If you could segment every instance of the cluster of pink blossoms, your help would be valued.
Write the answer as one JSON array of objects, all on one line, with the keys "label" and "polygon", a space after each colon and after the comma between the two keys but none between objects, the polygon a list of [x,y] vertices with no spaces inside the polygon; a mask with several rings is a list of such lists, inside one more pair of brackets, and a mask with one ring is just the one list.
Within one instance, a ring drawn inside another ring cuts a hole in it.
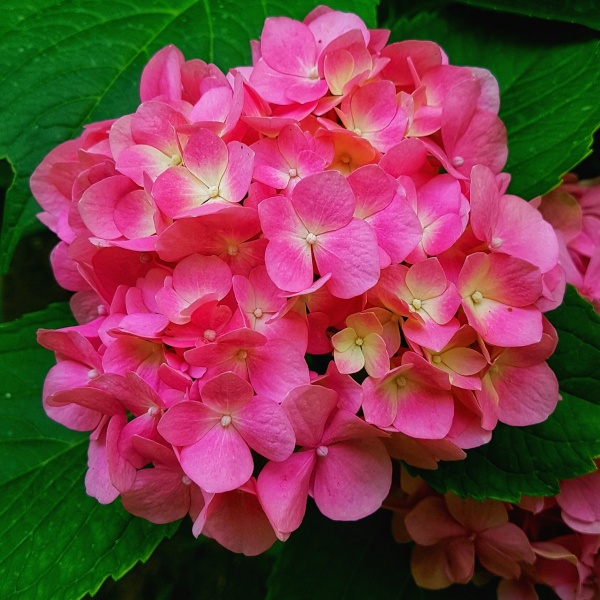
[{"label": "cluster of pink blossoms", "polygon": [[559,242],[559,261],[565,271],[567,283],[574,285],[582,296],[589,300],[600,313],[600,179],[579,181],[575,175],[567,174],[562,185],[540,199],[536,198],[532,202],[540,211],[545,219],[554,227]]},{"label": "cluster of pink blossoms", "polygon": [[462,499],[449,492],[444,495],[437,493],[419,478],[412,478],[402,469],[400,483],[389,496],[386,506],[394,511],[392,526],[395,539],[400,543],[415,541],[411,563],[411,571],[415,580],[420,586],[430,589],[442,589],[454,583],[485,583],[493,576],[500,576],[497,595],[499,600],[538,600],[535,584],[551,587],[561,600],[594,600],[600,597],[600,475],[598,471],[575,479],[561,482],[561,494],[551,498],[524,497],[519,505],[490,500],[479,502],[469,498]]},{"label": "cluster of pink blossoms", "polygon": [[300,527],[309,494],[323,514],[335,520],[357,520],[376,511],[390,492],[393,458],[434,469],[438,460],[464,459],[464,450],[488,443],[498,421],[518,427],[544,421],[559,401],[557,380],[545,361],[556,347],[556,333],[542,314],[560,304],[565,287],[556,235],[532,204],[508,194],[506,130],[498,117],[499,87],[488,70],[453,66],[434,42],[407,41],[386,45],[389,31],[368,29],[359,17],[318,6],[302,23],[283,17],[267,19],[259,42],[252,43],[253,66],[232,69],[227,75],[198,59],[188,60],[172,45],[161,50],[149,62],[141,76],[141,103],[134,114],[86,126],[83,135],[54,149],[31,176],[32,192],[44,210],[39,218],[62,239],[50,257],[58,282],[75,293],[70,304],[79,326],[39,332],[39,342],[56,353],[57,363],[47,375],[43,400],[48,416],[74,430],[91,431],[86,490],[104,504],[120,497],[126,510],[159,524],[191,514],[194,535],[206,534],[234,551],[256,555]]}]

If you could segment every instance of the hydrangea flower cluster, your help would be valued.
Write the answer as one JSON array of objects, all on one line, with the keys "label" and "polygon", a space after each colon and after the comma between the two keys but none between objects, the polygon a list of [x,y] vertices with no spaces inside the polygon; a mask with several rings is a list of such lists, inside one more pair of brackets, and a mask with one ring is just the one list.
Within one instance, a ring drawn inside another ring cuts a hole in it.
[{"label": "hydrangea flower cluster", "polygon": [[540,211],[545,219],[553,226],[558,239],[560,263],[565,271],[567,282],[575,286],[581,295],[591,301],[597,311],[600,312],[600,179],[579,181],[573,173],[565,176],[563,184],[542,198],[536,198],[532,202]]},{"label": "hydrangea flower cluster", "polygon": [[561,483],[561,492],[556,497],[544,498],[524,497],[519,505],[490,500],[479,502],[470,498],[462,499],[451,493],[439,494],[418,477],[413,478],[402,468],[400,485],[393,491],[385,504],[394,511],[392,523],[394,538],[400,543],[415,541],[411,562],[411,573],[419,586],[431,589],[442,589],[454,583],[486,582],[493,576],[500,577],[497,593],[498,600],[538,600],[535,584],[550,586],[561,600],[592,600],[600,596],[600,477],[598,471]]},{"label": "hydrangea flower cluster", "polygon": [[407,41],[386,45],[390,31],[368,29],[359,17],[318,6],[302,23],[282,16],[267,19],[259,42],[252,42],[253,64],[224,73],[199,59],[186,60],[174,45],[160,50],[143,70],[140,88],[141,103],[134,114],[86,126],[81,136],[54,149],[31,176],[32,192],[44,210],[39,218],[61,238],[50,259],[59,284],[75,293],[70,304],[79,326],[39,331],[39,342],[56,353],[57,363],[47,375],[42,402],[50,417],[72,429],[90,432],[86,491],[104,504],[120,497],[126,510],[159,524],[191,515],[194,535],[206,534],[233,551],[256,555],[301,526],[309,494],[325,516],[338,520],[357,520],[376,511],[390,492],[393,458],[434,469],[438,460],[464,459],[464,450],[488,443],[498,421],[518,427],[544,421],[559,401],[557,380],[545,361],[556,347],[556,333],[542,314],[561,303],[564,285],[556,236],[536,207],[505,192],[508,186],[506,132],[499,117],[499,86],[484,69],[451,66],[441,48],[433,42]]}]

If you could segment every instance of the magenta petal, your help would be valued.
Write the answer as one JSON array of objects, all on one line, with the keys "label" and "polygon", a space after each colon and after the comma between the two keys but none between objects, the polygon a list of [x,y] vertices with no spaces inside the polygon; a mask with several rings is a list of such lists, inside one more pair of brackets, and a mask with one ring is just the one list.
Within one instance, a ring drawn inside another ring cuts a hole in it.
[{"label": "magenta petal", "polygon": [[376,233],[379,246],[390,256],[393,265],[404,261],[421,240],[423,232],[419,219],[413,210],[403,198],[396,197],[386,208],[370,216],[367,220]]},{"label": "magenta petal", "polygon": [[227,147],[223,141],[214,133],[206,129],[201,129],[190,136],[183,153],[185,164],[189,171],[208,187],[219,186],[228,162],[228,154]]},{"label": "magenta petal", "polygon": [[516,347],[525,346],[539,342],[543,335],[542,313],[534,307],[509,307],[493,300],[484,299],[482,302],[473,307],[463,300],[463,309],[470,325],[479,333],[486,342],[492,345],[506,347]]},{"label": "magenta petal", "polygon": [[252,401],[254,393],[252,387],[248,382],[231,372],[227,372],[217,376],[206,382],[202,389],[201,394],[203,402],[214,411],[224,414],[231,414],[242,409]]},{"label": "magenta petal", "polygon": [[303,385],[290,391],[282,404],[284,410],[295,432],[297,444],[303,446],[315,447],[320,443],[324,433],[326,421],[336,406],[338,399],[337,393],[333,390],[321,386]]},{"label": "magenta petal", "polygon": [[313,281],[313,270],[311,246],[302,238],[285,238],[281,237],[270,240],[265,252],[265,264],[270,278],[280,289],[292,292],[299,292],[310,286]]},{"label": "magenta petal", "polygon": [[265,22],[261,37],[261,51],[263,59],[273,69],[284,74],[308,77],[316,64],[316,46],[315,39],[309,28],[304,24],[286,17],[268,17]]},{"label": "magenta petal", "polygon": [[251,402],[243,407],[235,414],[234,421],[235,427],[246,442],[251,448],[270,460],[279,462],[285,460],[292,454],[295,444],[295,436],[291,425],[280,405],[272,401],[255,397]]},{"label": "magenta petal", "polygon": [[129,512],[157,524],[168,523],[183,518],[190,509],[190,494],[189,485],[184,484],[182,480],[183,475],[181,471],[159,468],[151,468],[138,471],[132,487],[122,495],[122,502],[125,509]]},{"label": "magenta petal", "polygon": [[360,295],[372,287],[377,283],[380,274],[379,257],[376,234],[369,224],[359,219],[353,218],[346,227],[319,236],[318,241],[314,246],[315,260],[321,274],[331,273],[331,278],[328,284],[328,288],[333,295],[339,298],[351,298]]},{"label": "magenta petal", "polygon": [[296,346],[292,341],[278,338],[268,340],[264,346],[255,349],[249,354],[247,359],[249,378],[258,395],[263,396],[276,402],[281,403],[289,391],[298,386],[308,384],[310,380],[308,369],[304,358],[305,348]]},{"label": "magenta petal", "polygon": [[102,504],[108,504],[114,501],[119,495],[119,491],[111,483],[106,455],[106,434],[104,431],[98,440],[91,440],[88,449],[88,459],[87,463],[88,469],[86,473],[85,480],[86,491],[88,495],[94,497]]},{"label": "magenta petal", "polygon": [[125,413],[114,415],[108,423],[106,438],[106,459],[112,484],[122,493],[128,490],[133,484],[135,478],[136,470],[132,464],[120,454],[118,447],[118,440],[127,422]]},{"label": "magenta petal", "polygon": [[147,174],[153,181],[173,164],[171,158],[159,150],[151,146],[141,144],[132,146],[124,150],[119,156],[117,160],[116,167],[118,171],[136,183],[140,187],[144,186],[144,174]]},{"label": "magenta petal", "polygon": [[235,428],[230,425],[224,427],[219,424],[212,429],[200,440],[193,445],[184,447],[181,451],[181,464],[184,471],[189,477],[203,489],[211,493],[225,492],[236,489],[247,481],[251,477],[254,465],[250,451],[247,445]]},{"label": "magenta petal", "polygon": [[316,462],[316,453],[312,451],[302,451],[292,455],[281,463],[269,462],[262,470],[257,481],[258,494],[262,505],[267,515],[277,530],[284,533],[292,532],[300,526],[306,510],[306,504],[311,476]]},{"label": "magenta petal", "polygon": [[[340,229],[349,223],[355,210],[356,202],[352,189],[344,176],[336,170],[330,170],[303,178],[294,188],[292,196],[292,205],[308,231],[316,235]],[[322,201],[327,197],[327,202]]]},{"label": "magenta petal", "polygon": [[254,161],[254,152],[247,146],[239,142],[230,142],[227,147],[229,156],[226,170],[220,183],[219,188],[219,195],[231,202],[239,202],[246,196],[252,177]]},{"label": "magenta petal", "polygon": [[184,57],[180,50],[173,45],[170,45],[163,48],[154,55],[146,65],[142,73],[140,83],[140,97],[143,102],[149,101],[160,96],[163,96],[171,100],[179,100],[181,97],[181,68],[185,61]]},{"label": "magenta petal", "polygon": [[152,191],[152,195],[161,211],[167,216],[173,218],[205,203],[209,197],[207,187],[185,167],[176,166],[168,169],[157,178]]},{"label": "magenta petal", "polygon": [[443,439],[449,431],[452,424],[454,413],[454,401],[450,392],[433,388],[425,385],[421,385],[405,392],[399,400],[394,425],[401,432],[412,437],[423,439]]},{"label": "magenta petal", "polygon": [[77,205],[82,219],[87,228],[96,236],[109,240],[121,237],[122,233],[115,223],[115,209],[120,200],[125,196],[138,188],[128,177],[118,175],[113,177],[109,177],[98,182],[89,187],[84,193]]},{"label": "magenta petal", "polygon": [[544,361],[537,365],[524,368],[502,365],[497,373],[491,372],[490,376],[499,398],[497,413],[499,420],[509,425],[518,426],[531,425],[545,421],[556,407],[559,397],[558,382],[554,373]]},{"label": "magenta petal", "polygon": [[158,425],[158,431],[167,441],[177,446],[188,446],[194,444],[207,434],[220,420],[222,415],[207,406],[198,402],[191,401],[189,402],[182,402],[170,408],[161,419]]},{"label": "magenta petal", "polygon": [[250,480],[239,489],[221,494],[214,495],[207,503],[194,525],[193,531],[196,536],[201,532],[205,535],[213,538],[220,544],[232,552],[242,553],[248,556],[255,556],[267,550],[277,539],[273,528],[263,510],[255,491],[254,480]]},{"label": "magenta petal", "polygon": [[376,439],[354,439],[350,441],[337,443],[327,447],[327,456],[318,458],[315,472],[313,496],[320,511],[326,516],[332,519],[346,521],[357,520],[375,512],[381,505],[388,493],[391,485],[392,467],[390,459],[382,440]]},{"label": "magenta petal", "polygon": [[190,304],[204,297],[213,296],[207,300],[221,300],[228,294],[231,287],[232,274],[230,269],[224,261],[215,256],[205,256],[194,254],[180,261],[173,272],[173,286],[179,295]]}]

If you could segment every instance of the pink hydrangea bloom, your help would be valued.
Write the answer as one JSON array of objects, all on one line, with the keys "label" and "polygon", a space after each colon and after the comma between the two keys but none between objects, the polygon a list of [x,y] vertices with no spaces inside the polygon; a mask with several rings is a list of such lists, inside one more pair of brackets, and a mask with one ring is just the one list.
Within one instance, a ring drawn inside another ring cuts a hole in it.
[{"label": "pink hydrangea bloom", "polygon": [[[59,284],[76,293],[71,303],[78,325],[54,332],[41,329],[38,341],[57,356],[44,385],[42,403],[49,417],[76,430],[90,432],[86,490],[104,504],[120,496],[127,511],[161,524],[190,515],[195,536],[204,533],[233,551],[256,555],[300,527],[309,494],[326,517],[354,521],[395,502],[394,535],[418,541],[414,562],[418,580],[434,586],[470,578],[475,550],[485,568],[504,577],[501,590],[531,590],[536,578],[531,549],[507,521],[504,505],[486,505],[479,521],[470,502],[446,500],[404,474],[402,488],[392,487],[392,459],[434,469],[440,460],[461,460],[469,449],[490,442],[497,421],[516,426],[542,422],[559,401],[557,380],[545,362],[555,348],[555,335],[542,314],[560,303],[566,279],[592,299],[600,298],[599,203],[595,185],[584,189],[569,178],[561,190],[531,204],[505,193],[511,175],[501,172],[508,154],[496,80],[486,69],[453,66],[437,43],[409,40],[386,46],[390,31],[368,29],[358,16],[318,6],[301,22],[285,17],[267,18],[260,40],[251,42],[253,64],[225,72],[197,58],[187,60],[174,45],[158,51],[142,72],[138,110],[117,119],[87,125],[81,136],[54,149],[33,173],[30,188],[44,210],[38,217],[60,236],[50,260]],[[557,552],[537,539],[536,560],[564,565],[577,557],[577,590],[593,591],[596,569],[594,545],[557,542]],[[568,491],[584,489],[584,481],[564,484],[560,499],[565,521],[595,528],[594,516]],[[539,579],[560,590],[576,581],[570,576],[553,580],[542,566]],[[439,523],[438,539],[428,538],[432,523]]]}]

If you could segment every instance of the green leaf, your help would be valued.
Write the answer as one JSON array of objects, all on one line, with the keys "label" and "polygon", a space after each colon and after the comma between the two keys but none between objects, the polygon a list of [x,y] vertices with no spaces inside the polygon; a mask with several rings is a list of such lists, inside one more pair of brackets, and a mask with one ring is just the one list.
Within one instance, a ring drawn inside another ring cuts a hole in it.
[{"label": "green leaf", "polygon": [[[188,58],[198,58],[215,63],[223,69],[251,63],[249,40],[259,38],[265,18],[270,15],[285,15],[301,19],[319,3],[315,0],[302,0],[298,2],[271,2],[267,0],[246,0],[242,5],[232,0],[223,0],[217,3],[206,0],[137,0],[130,2],[114,0],[92,3],[86,0],[32,0],[28,2],[7,0],[2,3],[3,17],[0,31],[0,157],[6,156],[14,166],[16,178],[7,198],[0,247],[0,270],[6,272],[13,250],[24,231],[35,225],[35,213],[40,210],[29,192],[28,178],[45,155],[61,142],[79,135],[83,124],[99,120],[116,118],[134,111],[139,103],[138,88],[141,71],[152,54],[167,44],[176,44]],[[359,13],[370,26],[374,28],[376,0],[336,0],[329,3],[332,7]]]},{"label": "green leaf", "polygon": [[477,499],[490,498],[518,503],[522,494],[532,496],[550,496],[559,492],[559,481],[594,471],[593,458],[600,456],[600,339],[600,317],[589,303],[578,295],[574,288],[569,285],[563,305],[546,315],[557,330],[559,338],[557,350],[548,362],[558,377],[562,398],[552,415],[543,423],[522,428],[498,425],[489,444],[467,451],[467,458],[463,461],[440,463],[437,472],[410,468],[411,473],[418,474],[441,493],[450,490],[463,497],[470,496]]},{"label": "green leaf", "polygon": [[267,600],[349,600],[461,600],[465,598],[472,600],[484,600],[495,597],[496,580],[481,588],[461,585],[435,592],[418,588],[412,579],[410,571],[410,560],[411,544],[398,544],[393,540],[390,527],[391,513],[382,510],[369,517],[356,522],[334,522],[322,516],[311,501],[301,527],[284,544],[268,582]]},{"label": "green leaf", "polygon": [[596,0],[548,0],[542,3],[537,0],[459,0],[459,2],[484,8],[553,20],[561,21],[583,25],[600,30],[600,9]]},{"label": "green leaf", "polygon": [[52,306],[44,311],[30,314],[18,321],[0,325],[0,404],[2,408],[3,425],[0,429],[0,446],[2,453],[0,469],[0,597],[4,600],[14,599],[75,600],[89,592],[95,592],[108,576],[120,577],[139,560],[146,560],[162,539],[173,534],[178,524],[157,526],[126,513],[118,501],[106,507],[86,495],[84,482],[88,436],[65,428],[50,420],[45,414],[41,404],[42,383],[47,372],[54,362],[53,354],[36,345],[35,332],[40,326],[56,328],[73,324],[67,304]]},{"label": "green leaf", "polygon": [[500,116],[507,127],[509,154],[506,170],[512,177],[509,191],[528,200],[545,193],[560,183],[561,175],[570,170],[589,154],[593,133],[600,124],[600,104],[597,99],[600,88],[600,41],[581,28],[554,25],[540,21],[452,6],[437,13],[421,14],[412,19],[401,19],[393,26],[391,39],[395,41],[405,39],[430,39],[439,43],[448,54],[451,64],[478,66],[488,68],[498,79],[501,92]]}]

